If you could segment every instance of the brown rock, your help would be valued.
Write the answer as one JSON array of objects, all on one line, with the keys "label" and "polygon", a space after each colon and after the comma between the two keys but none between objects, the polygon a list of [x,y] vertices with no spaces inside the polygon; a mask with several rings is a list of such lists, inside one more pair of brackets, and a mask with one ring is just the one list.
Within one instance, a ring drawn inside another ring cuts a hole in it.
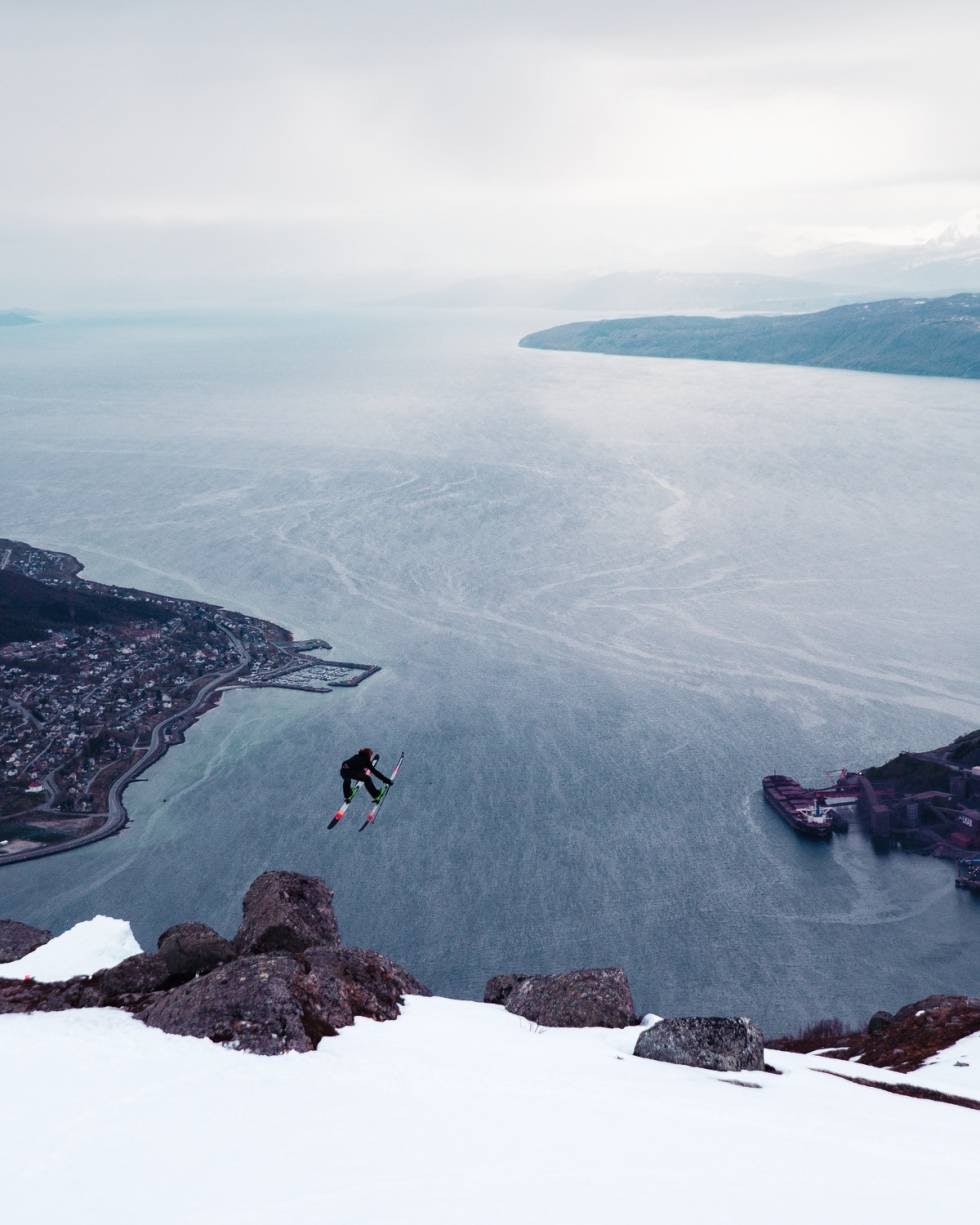
[{"label": "brown rock", "polygon": [[532,976],[516,974],[505,974],[495,976],[488,981],[485,987],[484,998],[485,1003],[505,1005],[516,986],[525,981]]},{"label": "brown rock", "polygon": [[161,956],[165,959],[169,972],[175,979],[188,980],[198,975],[208,973],[219,965],[234,959],[237,954],[233,945],[207,925],[197,922],[176,924],[163,932],[158,939],[158,949]]},{"label": "brown rock", "polygon": [[407,971],[379,953],[367,949],[318,947],[306,950],[301,958],[310,971],[312,999],[322,998],[323,1004],[315,1005],[322,1010],[327,1023],[335,1029],[351,1023],[354,1017],[361,1016],[380,1021],[396,1019],[405,994],[430,996],[431,992]]},{"label": "brown rock", "polygon": [[21,1013],[58,1011],[79,1008],[101,1006],[102,1000],[100,992],[92,987],[87,977],[79,977],[67,981],[50,983],[36,981],[32,979],[0,979],[0,1013]]},{"label": "brown rock", "polygon": [[332,904],[333,894],[323,881],[315,877],[284,871],[271,871],[263,874],[251,885],[243,900],[243,921],[234,941],[236,950],[241,954],[280,952],[299,953],[311,946],[340,947],[340,938]]},{"label": "brown rock", "polygon": [[42,929],[38,929],[14,920],[0,920],[0,964],[16,961],[53,939],[52,932]]},{"label": "brown rock", "polygon": [[503,997],[506,1010],[541,1025],[552,1027],[593,1027],[622,1028],[634,1023],[635,1013],[630,989],[625,971],[620,968],[577,969],[563,974],[526,976],[498,976],[488,982],[485,994]]},{"label": "brown rock", "polygon": [[[917,1070],[928,1060],[965,1037],[980,1031],[980,997],[968,996],[932,995],[904,1006],[892,1014],[878,1012],[873,1016],[864,1030],[840,1034],[833,1042],[833,1050],[827,1053],[833,1058],[906,1072]],[[815,1039],[809,1029],[795,1039],[778,1039],[768,1044],[778,1049],[808,1051],[826,1046],[826,1041]]]},{"label": "brown rock", "polygon": [[123,997],[147,995],[164,987],[172,977],[166,961],[160,954],[143,953],[129,957],[114,967],[95,972],[88,980],[90,987],[98,993],[102,1006],[126,1006],[120,1002]]},{"label": "brown rock", "polygon": [[220,966],[205,975],[166,992],[136,1015],[147,1024],[170,1033],[204,1038],[257,1054],[274,1055],[289,1051],[308,1051],[314,1049],[320,1037],[315,1024],[308,1030],[306,1020],[308,991],[303,968],[295,958],[285,955],[250,955]]}]

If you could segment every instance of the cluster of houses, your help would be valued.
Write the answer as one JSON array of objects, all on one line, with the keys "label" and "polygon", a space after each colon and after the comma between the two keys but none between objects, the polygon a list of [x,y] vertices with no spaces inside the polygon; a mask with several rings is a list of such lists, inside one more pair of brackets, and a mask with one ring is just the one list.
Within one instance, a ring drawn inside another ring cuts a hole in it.
[{"label": "cluster of houses", "polygon": [[[195,717],[195,698],[214,677],[245,685],[281,684],[323,692],[336,684],[352,685],[378,669],[370,666],[305,659],[301,653],[330,646],[319,639],[296,644],[282,627],[208,604],[91,582],[77,577],[81,566],[74,557],[0,539],[0,570],[8,569],[57,589],[82,591],[112,600],[96,607],[107,613],[97,625],[77,624],[68,630],[39,623],[40,640],[11,642],[0,647],[0,820],[21,817],[53,828],[58,822],[105,812],[110,783],[140,750],[148,749],[154,727],[167,718],[163,744],[172,743]],[[9,854],[13,846],[7,826],[0,826],[0,854]],[[132,619],[119,607],[120,600],[133,603]]]},{"label": "cluster of houses", "polygon": [[104,798],[97,783],[109,765],[148,740],[153,724],[179,706],[183,695],[203,677],[233,667],[239,658],[233,643],[210,619],[184,615],[159,623],[135,622],[119,626],[83,627],[71,632],[54,632],[41,642],[13,643],[0,648],[0,817],[29,807],[22,797],[34,795],[59,811],[84,813],[96,810]]}]

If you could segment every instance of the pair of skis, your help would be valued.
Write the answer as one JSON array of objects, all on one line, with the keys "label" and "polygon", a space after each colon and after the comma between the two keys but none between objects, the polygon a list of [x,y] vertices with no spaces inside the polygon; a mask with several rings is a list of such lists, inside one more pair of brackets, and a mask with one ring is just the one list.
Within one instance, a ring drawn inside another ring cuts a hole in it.
[{"label": "pair of skis", "polygon": [[[378,796],[375,800],[359,830],[361,833],[374,822],[379,810],[395,781],[404,759],[404,752],[402,752],[391,774],[391,782],[383,786]],[[353,786],[350,799],[344,801],[328,824],[327,829],[333,829],[342,819],[361,786],[361,782],[357,781]]]}]

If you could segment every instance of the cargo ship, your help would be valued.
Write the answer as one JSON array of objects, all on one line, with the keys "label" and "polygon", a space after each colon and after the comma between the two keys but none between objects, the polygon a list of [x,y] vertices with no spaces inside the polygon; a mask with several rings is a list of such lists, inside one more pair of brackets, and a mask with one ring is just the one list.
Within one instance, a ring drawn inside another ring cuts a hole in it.
[{"label": "cargo ship", "polygon": [[764,799],[795,831],[812,838],[828,839],[836,827],[842,832],[847,829],[847,820],[844,811],[856,804],[858,795],[858,778],[843,771],[833,787],[813,789],[803,787],[797,780],[781,775],[766,776],[762,783]]}]

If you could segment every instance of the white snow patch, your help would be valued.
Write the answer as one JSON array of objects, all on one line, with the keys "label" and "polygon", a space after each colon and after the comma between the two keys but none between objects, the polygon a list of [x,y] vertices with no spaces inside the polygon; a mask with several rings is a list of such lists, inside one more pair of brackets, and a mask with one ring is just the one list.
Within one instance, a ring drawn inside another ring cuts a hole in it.
[{"label": "white snow patch", "polygon": [[100,969],[113,967],[129,957],[144,951],[134,938],[129,922],[100,915],[76,925],[18,961],[0,964],[0,978],[23,978],[27,976],[46,982],[63,980],[78,975],[89,975]]},{"label": "white snow patch", "polygon": [[[201,1225],[341,1222],[348,1225],[497,1225],[503,1216],[514,1225],[590,1225],[624,1219],[734,1225],[817,1225],[873,1219],[903,1225],[956,1217],[962,1210],[963,1170],[972,1168],[980,1142],[980,1113],[852,1085],[810,1069],[850,1070],[839,1061],[768,1051],[783,1076],[752,1075],[762,1090],[744,1091],[734,1076],[636,1059],[631,1054],[639,1030],[544,1030],[491,1005],[409,996],[399,1021],[360,1021],[310,1054],[266,1058],[235,1053],[207,1042],[166,1035],[111,1009],[0,1018],[3,1088],[0,1105],[4,1218],[21,1225],[68,1221],[75,1225]],[[927,1157],[928,1177],[909,1178],[910,1153]],[[815,1159],[814,1136],[833,1145],[832,1164]],[[860,1068],[860,1075],[901,1080],[900,1074]]]},{"label": "white snow patch", "polygon": [[980,1031],[962,1039],[931,1059],[921,1068],[907,1075],[909,1082],[936,1089],[946,1093],[980,1099]]}]

